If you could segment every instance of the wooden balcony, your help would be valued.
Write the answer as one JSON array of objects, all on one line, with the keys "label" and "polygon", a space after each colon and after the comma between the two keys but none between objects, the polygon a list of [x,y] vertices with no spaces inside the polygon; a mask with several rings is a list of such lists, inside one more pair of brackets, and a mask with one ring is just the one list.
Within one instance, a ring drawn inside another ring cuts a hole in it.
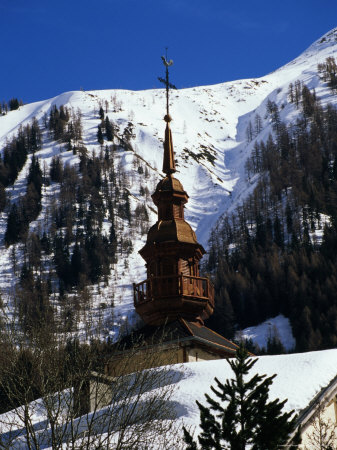
[{"label": "wooden balcony", "polygon": [[214,287],[207,277],[205,278],[180,274],[181,275],[163,276],[155,276],[134,285],[134,304],[136,308],[142,304],[156,300],[163,300],[171,298],[184,297],[187,299],[208,301],[214,309]]}]

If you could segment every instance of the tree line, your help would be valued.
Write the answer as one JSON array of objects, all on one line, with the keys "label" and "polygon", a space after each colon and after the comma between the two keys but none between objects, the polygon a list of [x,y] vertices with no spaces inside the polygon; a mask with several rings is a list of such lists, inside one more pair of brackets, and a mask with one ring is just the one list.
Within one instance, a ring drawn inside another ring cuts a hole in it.
[{"label": "tree line", "polygon": [[18,100],[16,97],[12,97],[7,103],[4,99],[1,103],[0,101],[0,115],[5,115],[9,112],[7,111],[11,111],[19,109],[19,107],[23,105],[23,104],[22,100]]},{"label": "tree line", "polygon": [[337,109],[332,105],[322,106],[314,91],[310,91],[304,84],[299,81],[289,86],[288,99],[300,112],[296,122],[287,125],[281,121],[278,106],[270,100],[267,105],[267,115],[272,125],[273,133],[265,142],[255,140],[252,153],[246,164],[246,172],[248,180],[258,174],[259,180],[253,192],[231,217],[225,217],[211,235],[207,268],[213,275],[215,285],[217,311],[210,320],[211,325],[226,336],[233,336],[236,329],[257,324],[271,317],[281,313],[289,317],[299,351],[312,350],[335,347],[337,342],[336,324],[337,320],[337,228]]}]

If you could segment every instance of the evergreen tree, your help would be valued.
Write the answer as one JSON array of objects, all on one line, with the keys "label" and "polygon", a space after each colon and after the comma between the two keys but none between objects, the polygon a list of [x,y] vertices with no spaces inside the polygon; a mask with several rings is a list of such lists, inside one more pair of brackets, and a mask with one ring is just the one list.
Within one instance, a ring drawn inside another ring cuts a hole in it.
[{"label": "evergreen tree", "polygon": [[35,151],[40,149],[42,144],[42,137],[40,128],[37,119],[34,117],[30,127],[29,124],[26,128],[27,134],[27,138],[29,151],[35,152]]},{"label": "evergreen tree", "polygon": [[6,191],[2,183],[0,181],[0,212],[3,211],[6,205],[7,198],[6,195]]},{"label": "evergreen tree", "polygon": [[[290,434],[296,429],[296,419],[293,415],[293,411],[286,413],[282,413],[282,409],[287,400],[281,401],[277,399],[273,401],[268,401],[269,389],[276,375],[270,376],[256,374],[248,380],[247,375],[257,361],[249,358],[246,350],[241,346],[237,351],[235,360],[227,360],[234,373],[234,378],[222,383],[215,377],[217,387],[210,387],[222,403],[205,394],[208,405],[205,406],[197,402],[200,412],[200,424],[202,431],[198,438],[201,450],[221,449],[244,450],[248,448],[255,450],[275,450],[287,443]],[[186,450],[198,450],[197,445],[184,427],[185,441],[188,445]],[[297,433],[292,448],[296,448],[299,443],[299,433]]]},{"label": "evergreen tree", "polygon": [[117,239],[113,218],[112,221],[109,234],[109,243],[110,257],[113,262],[117,262],[116,259],[117,243]]},{"label": "evergreen tree", "polygon": [[9,213],[7,222],[7,226],[4,238],[7,247],[12,244],[17,242],[19,239],[20,232],[22,228],[22,221],[16,204],[14,203],[11,207]]},{"label": "evergreen tree", "polygon": [[249,121],[248,125],[246,129],[246,133],[247,141],[250,142],[253,140],[253,127],[251,122]]},{"label": "evergreen tree", "polygon": [[256,114],[254,118],[254,126],[255,130],[254,130],[256,135],[257,135],[261,132],[263,127],[262,124],[262,120],[260,115],[258,114]]},{"label": "evergreen tree", "polygon": [[80,273],[84,272],[83,271],[82,257],[81,253],[81,249],[78,243],[76,242],[73,253],[71,259],[71,264],[72,280],[72,284],[77,285],[79,281]]},{"label": "evergreen tree", "polygon": [[105,125],[106,137],[108,141],[113,141],[114,137],[114,131],[112,123],[110,121],[108,116],[106,116],[105,121]]},{"label": "evergreen tree", "polygon": [[103,145],[104,141],[102,130],[102,128],[99,124],[97,134],[97,139],[100,145]]},{"label": "evergreen tree", "polygon": [[39,164],[39,160],[33,154],[32,159],[32,161],[30,166],[27,180],[27,184],[33,183],[34,186],[39,196],[41,196],[42,180],[43,180],[42,171]]},{"label": "evergreen tree", "polygon": [[17,98],[13,98],[9,100],[9,107],[12,112],[12,110],[16,110],[18,109],[20,105],[18,100]]},{"label": "evergreen tree", "polygon": [[59,156],[53,156],[51,163],[50,170],[50,175],[51,181],[57,182],[61,182],[63,177],[63,166],[61,160]]}]

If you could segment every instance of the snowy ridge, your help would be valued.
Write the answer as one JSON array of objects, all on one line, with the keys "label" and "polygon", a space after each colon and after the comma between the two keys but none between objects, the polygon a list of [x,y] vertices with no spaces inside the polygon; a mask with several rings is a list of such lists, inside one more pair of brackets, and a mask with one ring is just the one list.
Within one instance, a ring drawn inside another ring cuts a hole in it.
[{"label": "snowy ridge", "polygon": [[[173,142],[177,160],[177,175],[190,197],[186,209],[186,217],[196,231],[199,240],[206,248],[211,229],[224,214],[231,214],[254,188],[256,179],[246,180],[244,166],[256,139],[264,140],[272,130],[270,121],[265,118],[268,99],[276,102],[280,110],[281,120],[287,123],[294,120],[298,112],[287,99],[288,84],[298,79],[316,91],[323,104],[336,102],[327,87],[318,77],[317,64],[337,54],[337,29],[334,29],[315,42],[295,60],[262,78],[240,80],[214,85],[173,91],[170,100],[171,106]],[[162,151],[165,124],[162,119],[165,105],[165,94],[163,90],[130,91],[122,90],[86,91],[66,92],[54,98],[26,105],[0,118],[0,150],[7,140],[22,126],[28,123],[35,117],[42,123],[44,115],[48,114],[53,105],[59,106],[64,105],[75,111],[81,110],[83,130],[83,143],[90,154],[101,151],[96,136],[99,123],[98,108],[107,101],[109,105],[106,115],[123,130],[130,121],[134,128],[134,137],[131,141],[132,150],[119,155],[119,162],[128,175],[132,210],[140,202],[139,189],[144,180],[134,169],[134,160],[141,161],[150,169],[146,184],[151,194],[161,177]],[[144,264],[138,253],[146,238],[140,235],[135,238],[133,251],[128,260],[128,268],[120,260],[112,272],[107,286],[94,286],[94,302],[91,306],[91,312],[96,319],[99,312],[98,305],[103,302],[110,304],[109,299],[113,290],[115,306],[113,319],[111,308],[104,311],[102,320],[110,321],[108,326],[112,330],[117,330],[120,319],[128,317],[131,322],[135,321],[132,303],[132,284],[145,278]],[[7,210],[0,216],[0,290],[6,293],[13,290],[16,278],[11,267],[11,248],[5,249],[3,242],[7,216]],[[41,165],[48,169],[53,155],[59,154],[65,164],[76,165],[80,160],[71,152],[64,151],[63,144],[48,139],[45,132],[42,150],[36,153]],[[24,193],[26,177],[31,155],[13,186],[6,189],[12,201],[16,201]],[[43,188],[43,209],[38,220],[30,225],[30,230],[43,228],[46,210],[57,187],[53,184]],[[262,130],[251,142],[247,143],[246,132],[248,124],[253,121],[257,113],[262,119]],[[153,204],[149,198],[147,205],[151,208],[150,224],[156,220]],[[20,258],[20,245],[16,247]]]}]

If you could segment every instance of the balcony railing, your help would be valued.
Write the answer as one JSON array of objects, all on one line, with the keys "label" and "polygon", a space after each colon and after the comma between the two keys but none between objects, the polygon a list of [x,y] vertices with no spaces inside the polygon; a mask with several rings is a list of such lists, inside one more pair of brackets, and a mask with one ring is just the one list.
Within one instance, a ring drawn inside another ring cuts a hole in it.
[{"label": "balcony railing", "polygon": [[157,299],[163,299],[175,296],[184,296],[208,300],[214,305],[214,288],[210,281],[206,278],[182,275],[162,276],[154,276],[137,284],[134,284],[134,303],[136,307],[139,304]]}]

